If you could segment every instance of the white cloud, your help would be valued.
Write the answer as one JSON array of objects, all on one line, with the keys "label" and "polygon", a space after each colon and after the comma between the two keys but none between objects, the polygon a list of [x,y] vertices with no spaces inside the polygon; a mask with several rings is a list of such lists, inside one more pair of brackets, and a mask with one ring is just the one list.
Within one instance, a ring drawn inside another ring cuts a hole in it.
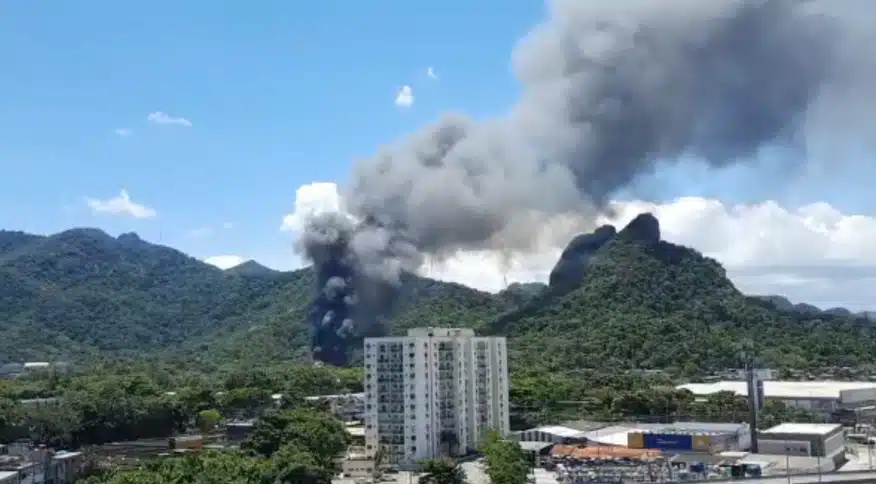
[{"label": "white cloud", "polygon": [[127,137],[131,135],[132,134],[132,130],[128,128],[118,128],[114,130],[114,133],[118,136],[123,137]]},{"label": "white cloud", "polygon": [[413,92],[411,86],[405,85],[400,88],[396,96],[395,101],[396,106],[406,108],[412,106],[414,102],[414,97]]},{"label": "white cloud", "polygon": [[281,230],[286,231],[297,231],[301,229],[308,218],[321,213],[336,211],[341,210],[341,201],[336,184],[328,182],[317,182],[299,187],[296,192],[295,211],[283,218]]},{"label": "white cloud", "polygon": [[130,216],[137,218],[151,218],[157,216],[157,212],[151,208],[133,201],[126,190],[122,189],[119,195],[115,197],[103,200],[90,198],[86,198],[86,203],[91,209],[93,213]]},{"label": "white cloud", "polygon": [[163,112],[158,111],[152,113],[147,116],[147,120],[154,123],[159,124],[169,124],[182,126],[186,127],[190,127],[193,125],[189,119],[182,117],[177,117],[169,115]]},{"label": "white cloud", "polygon": [[237,266],[247,261],[248,259],[237,255],[229,254],[227,255],[220,255],[208,257],[202,260],[206,263],[217,267],[224,270]]},{"label": "white cloud", "polygon": [[427,76],[431,79],[435,80],[439,79],[433,67],[428,67],[426,71]]},{"label": "white cloud", "polygon": [[[872,248],[876,235],[876,217],[842,213],[823,201],[794,209],[785,208],[773,201],[742,205],[733,205],[710,199],[687,197],[662,204],[635,201],[614,203],[617,215],[616,219],[603,221],[622,226],[640,212],[651,211],[660,219],[663,238],[671,242],[692,247],[720,261],[739,289],[750,294],[782,294],[797,302],[807,302],[824,307],[842,305],[855,309],[876,308],[876,299],[871,288],[876,287],[876,251]],[[510,282],[545,281],[562,248],[558,247],[540,252],[507,256],[488,251],[463,253],[441,263],[426,264],[420,272],[435,278],[457,282],[488,291],[498,291]],[[296,212],[284,217],[283,228],[289,230],[298,227],[310,214],[339,208],[342,204],[335,183],[316,183],[299,187],[296,202]]]},{"label": "white cloud", "polygon": [[[822,201],[792,211],[772,201],[747,205],[730,205],[717,200],[689,197],[662,204],[639,202],[616,202],[617,218],[605,221],[621,227],[638,214],[647,211],[653,212],[661,222],[661,232],[665,240],[694,248],[720,261],[739,289],[750,294],[778,294],[787,296],[796,302],[807,302],[824,307],[843,305],[859,309],[876,307],[871,288],[876,284],[876,253],[871,248],[876,236],[876,217],[844,214]],[[500,289],[508,282],[545,281],[561,250],[557,248],[538,253],[514,255],[503,260],[498,254],[487,252],[461,254],[447,262],[423,269],[434,278],[454,281],[493,292]]]}]

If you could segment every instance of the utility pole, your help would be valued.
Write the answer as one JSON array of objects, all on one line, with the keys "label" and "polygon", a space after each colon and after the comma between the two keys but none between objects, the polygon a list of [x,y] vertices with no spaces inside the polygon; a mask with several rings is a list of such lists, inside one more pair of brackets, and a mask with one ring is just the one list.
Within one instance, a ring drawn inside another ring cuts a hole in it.
[{"label": "utility pole", "polygon": [[867,427],[866,447],[868,455],[868,467],[871,472],[873,470],[872,455],[872,451],[873,447],[871,444],[871,433],[872,427]]},{"label": "utility pole", "polygon": [[752,453],[758,453],[757,432],[758,415],[761,397],[760,392],[760,385],[757,384],[758,376],[756,372],[753,356],[748,353],[743,353],[744,362],[747,387],[747,397],[749,409],[749,417],[750,449]]}]

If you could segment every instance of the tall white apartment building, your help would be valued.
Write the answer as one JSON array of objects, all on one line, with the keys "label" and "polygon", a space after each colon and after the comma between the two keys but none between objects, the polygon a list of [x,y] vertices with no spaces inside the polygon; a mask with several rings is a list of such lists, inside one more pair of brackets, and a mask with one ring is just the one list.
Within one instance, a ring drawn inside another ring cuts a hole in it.
[{"label": "tall white apartment building", "polygon": [[419,328],[409,330],[406,337],[367,338],[364,343],[365,373],[365,422],[366,452],[372,456],[382,449],[384,462],[395,464],[409,464],[446,455],[459,455],[477,447],[491,428],[505,435],[509,433],[508,377],[506,339],[502,337],[476,337],[472,329]]}]

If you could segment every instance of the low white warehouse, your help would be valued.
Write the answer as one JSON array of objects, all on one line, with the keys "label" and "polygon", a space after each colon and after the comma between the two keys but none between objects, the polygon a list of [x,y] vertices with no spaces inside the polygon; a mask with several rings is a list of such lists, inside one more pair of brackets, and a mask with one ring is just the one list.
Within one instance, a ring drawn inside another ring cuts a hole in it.
[{"label": "low white warehouse", "polygon": [[[853,410],[876,405],[876,382],[803,381],[785,381],[765,380],[763,384],[765,399],[781,401],[789,407],[802,408],[825,414],[840,410]],[[696,396],[705,397],[723,391],[728,391],[743,396],[747,396],[747,384],[743,381],[720,381],[712,383],[693,383],[681,385],[676,388],[689,390]]]},{"label": "low white warehouse", "polygon": [[832,457],[844,450],[844,437],[843,427],[839,424],[784,423],[758,433],[758,442],[759,452],[764,454],[793,455],[812,457]]}]

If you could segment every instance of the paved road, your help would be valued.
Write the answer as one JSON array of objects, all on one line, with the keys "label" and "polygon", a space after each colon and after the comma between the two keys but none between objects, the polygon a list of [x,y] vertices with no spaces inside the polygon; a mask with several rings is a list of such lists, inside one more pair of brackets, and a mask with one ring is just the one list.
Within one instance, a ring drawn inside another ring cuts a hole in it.
[{"label": "paved road", "polygon": [[864,482],[869,481],[876,482],[876,472],[872,471],[864,471],[862,472],[841,472],[822,474],[821,476],[815,475],[791,476],[789,480],[788,476],[768,476],[760,478],[743,480],[744,483],[761,484],[807,484],[823,482],[832,482],[836,483],[843,482]]},{"label": "paved road", "polygon": [[[876,471],[854,471],[822,474],[820,480],[818,475],[807,475],[791,476],[790,482],[787,476],[767,476],[759,478],[751,478],[740,480],[699,481],[717,484],[727,483],[754,484],[808,484],[850,482],[862,482],[871,481],[876,483]],[[487,484],[491,483],[478,463],[472,462],[461,464],[467,475],[470,484]],[[558,484],[554,473],[541,469],[535,469],[536,484]],[[693,484],[693,481],[687,481]]]},{"label": "paved road", "polygon": [[[869,482],[876,484],[876,471],[852,471],[822,474],[820,481],[818,475],[805,475],[791,476],[790,482],[787,476],[767,476],[759,478],[750,478],[738,480],[688,481],[684,484],[722,484],[726,483],[753,484],[801,484],[838,483],[846,482],[863,484]],[[482,467],[475,462],[466,462],[461,465],[465,472],[470,484],[491,484],[488,478],[484,473]],[[385,484],[417,484],[418,480],[416,475],[405,472],[386,476]],[[558,484],[554,473],[541,469],[535,469],[536,484]],[[341,479],[335,478],[332,483],[339,484],[354,484],[356,479]]]}]

